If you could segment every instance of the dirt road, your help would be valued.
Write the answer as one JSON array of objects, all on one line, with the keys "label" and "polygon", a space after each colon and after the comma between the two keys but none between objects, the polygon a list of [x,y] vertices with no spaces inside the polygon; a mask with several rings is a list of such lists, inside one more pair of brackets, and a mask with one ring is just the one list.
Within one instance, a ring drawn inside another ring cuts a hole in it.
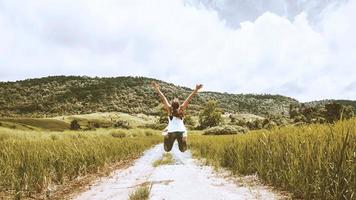
[{"label": "dirt road", "polygon": [[193,159],[190,152],[180,153],[176,145],[171,152],[174,160],[174,164],[164,165],[153,167],[152,163],[156,160],[160,159],[164,153],[162,144],[160,144],[146,151],[142,157],[136,161],[134,165],[126,169],[113,172],[111,176],[103,179],[99,180],[85,192],[80,194],[73,199],[78,200],[127,200],[130,193],[143,184],[147,184],[151,185],[150,200],[187,200],[192,199],[213,200],[264,199],[285,199],[282,196],[268,187],[258,184],[254,177],[229,178],[230,176],[226,173],[215,172],[211,167],[201,165],[197,160]]}]

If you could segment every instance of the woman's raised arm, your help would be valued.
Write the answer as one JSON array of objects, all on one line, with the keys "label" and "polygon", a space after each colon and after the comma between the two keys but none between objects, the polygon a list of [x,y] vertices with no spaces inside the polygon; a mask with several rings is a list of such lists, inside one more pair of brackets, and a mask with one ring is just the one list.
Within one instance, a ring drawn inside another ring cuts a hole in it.
[{"label": "woman's raised arm", "polygon": [[195,95],[203,86],[202,84],[197,84],[195,89],[187,98],[183,103],[182,106],[181,104],[182,109],[186,109],[188,106],[188,105],[191,100]]},{"label": "woman's raised arm", "polygon": [[160,88],[159,84],[154,81],[153,80],[151,84],[152,86],[157,92],[161,98],[162,101],[165,109],[168,113],[169,112],[170,104],[169,104],[167,99],[161,91]]}]

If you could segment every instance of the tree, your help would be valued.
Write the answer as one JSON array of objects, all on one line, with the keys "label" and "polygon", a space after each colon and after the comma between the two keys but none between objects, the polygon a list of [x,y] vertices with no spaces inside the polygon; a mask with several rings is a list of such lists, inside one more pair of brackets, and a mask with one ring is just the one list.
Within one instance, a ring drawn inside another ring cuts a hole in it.
[{"label": "tree", "polygon": [[220,108],[218,108],[217,103],[216,101],[209,100],[204,106],[202,111],[199,115],[199,128],[204,129],[209,127],[218,126],[222,121],[222,112]]},{"label": "tree", "polygon": [[291,119],[294,118],[295,118],[299,115],[300,115],[297,105],[293,104],[290,104],[289,107],[289,114]]},{"label": "tree", "polygon": [[351,106],[345,106],[338,103],[333,102],[325,105],[326,113],[325,111],[326,118],[329,123],[332,123],[342,119],[348,119],[352,117],[353,117],[353,111]]},{"label": "tree", "polygon": [[192,115],[186,114],[185,113],[184,120],[184,124],[192,128],[196,127],[194,126],[196,125],[194,119],[190,116]]},{"label": "tree", "polygon": [[164,108],[163,106],[159,106],[158,110],[158,114],[159,118],[158,119],[158,123],[163,124],[167,124],[168,122],[168,116],[167,112]]}]

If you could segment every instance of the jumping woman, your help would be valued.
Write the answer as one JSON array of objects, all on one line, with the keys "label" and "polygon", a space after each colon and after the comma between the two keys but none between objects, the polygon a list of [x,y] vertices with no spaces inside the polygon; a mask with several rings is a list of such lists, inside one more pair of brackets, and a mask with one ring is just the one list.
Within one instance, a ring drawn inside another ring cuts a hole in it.
[{"label": "jumping woman", "polygon": [[172,149],[174,142],[177,138],[179,149],[182,153],[187,150],[187,130],[183,122],[184,112],[193,96],[197,94],[199,90],[204,86],[200,84],[197,84],[195,89],[187,98],[184,102],[180,105],[178,98],[174,98],[170,105],[168,100],[160,90],[160,86],[156,82],[152,82],[152,86],[157,92],[161,98],[164,108],[168,114],[168,125],[164,133],[164,150],[168,152]]}]

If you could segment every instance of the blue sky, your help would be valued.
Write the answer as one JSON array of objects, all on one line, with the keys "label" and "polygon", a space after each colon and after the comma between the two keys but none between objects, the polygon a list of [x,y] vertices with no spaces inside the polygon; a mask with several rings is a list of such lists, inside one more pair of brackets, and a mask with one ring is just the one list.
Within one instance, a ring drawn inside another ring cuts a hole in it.
[{"label": "blue sky", "polygon": [[305,101],[329,98],[346,99],[356,99],[356,12],[356,0],[267,0],[263,1],[225,0],[104,0],[97,1],[81,0],[72,1],[66,0],[57,1],[31,0],[0,0],[0,81],[6,81],[53,75],[119,76],[127,75],[152,77],[190,87],[199,82],[205,85],[205,90],[235,93],[267,93],[287,95]]}]

